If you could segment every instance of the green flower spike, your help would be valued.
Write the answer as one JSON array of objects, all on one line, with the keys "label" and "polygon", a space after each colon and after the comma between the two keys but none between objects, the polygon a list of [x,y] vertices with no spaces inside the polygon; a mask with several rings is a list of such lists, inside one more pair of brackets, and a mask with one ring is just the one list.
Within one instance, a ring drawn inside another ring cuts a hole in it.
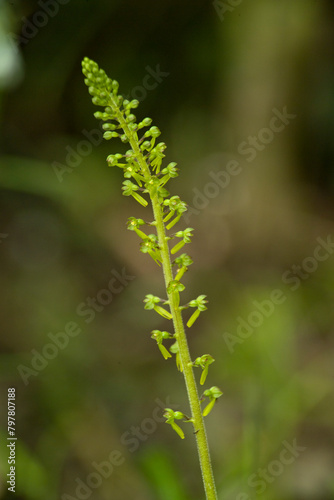
[{"label": "green flower spike", "polygon": [[196,358],[195,363],[194,361],[193,366],[199,366],[203,369],[201,376],[200,383],[202,386],[205,382],[208,372],[209,365],[213,363],[215,361],[213,357],[208,354],[203,355],[203,356]]},{"label": "green flower spike", "polygon": [[204,392],[203,396],[205,397],[209,397],[210,401],[203,411],[203,416],[207,416],[210,412],[215,404],[216,400],[224,394],[222,392],[218,387],[214,386]]},{"label": "green flower spike", "polygon": [[146,295],[146,296],[144,300],[145,304],[144,309],[149,310],[153,309],[159,314],[163,317],[167,319],[172,319],[172,317],[171,313],[162,307],[158,305],[156,305],[160,302],[164,302],[166,303],[168,301],[164,301],[158,297],[151,294]]},{"label": "green flower spike", "polygon": [[[196,308],[186,325],[191,326],[206,307],[205,294],[183,306],[179,305],[180,293],[185,289],[181,281],[184,274],[193,260],[185,253],[176,258],[173,264],[177,265],[176,272],[172,270],[171,255],[177,254],[185,244],[191,242],[193,229],[187,228],[170,235],[166,233],[180,221],[188,206],[177,196],[172,196],[166,188],[168,181],[178,176],[177,164],[173,161],[164,167],[166,145],[162,142],[156,142],[161,133],[157,126],[152,126],[152,118],[145,118],[138,122],[133,110],[139,106],[139,100],[127,100],[118,94],[118,82],[109,78],[97,63],[86,57],[81,61],[86,84],[94,105],[103,107],[93,115],[102,122],[103,136],[107,140],[117,138],[128,144],[126,154],[110,154],[107,158],[108,166],[121,168],[125,179],[123,183],[122,190],[124,196],[131,196],[145,208],[151,202],[154,218],[153,223],[146,222],[153,234],[146,234],[142,227],[146,223],[142,220],[131,216],[128,221],[128,229],[136,232],[140,239],[140,248],[143,253],[147,253],[162,267],[167,298],[163,299],[148,293],[144,300],[144,309],[153,310],[164,318],[173,320],[173,333],[157,330],[151,331],[151,337],[155,340],[164,359],[168,359],[175,353],[177,369],[182,372],[185,380],[192,414],[190,418],[180,412],[167,408],[163,415],[182,440],[185,434],[175,421],[192,422],[200,460],[203,482],[207,500],[218,500],[211,464],[203,416],[208,414],[222,393],[216,386],[204,393],[204,397],[209,397],[209,402],[203,412],[197,392],[193,368],[197,366],[202,367],[201,384],[205,382],[209,365],[213,362],[213,358],[207,354],[191,361],[186,334],[183,324],[182,311],[190,307]],[[163,344],[170,339],[174,339],[171,346]],[[168,243],[173,238],[179,238],[172,244]]]},{"label": "green flower spike", "polygon": [[176,362],[177,368],[181,373],[183,370],[181,360],[179,352],[179,348],[178,341],[175,341],[174,344],[171,345],[169,349],[170,351],[171,352],[176,355]]},{"label": "green flower spike", "polygon": [[188,305],[190,307],[197,307],[197,309],[188,320],[187,325],[189,327],[191,327],[199,316],[201,312],[207,310],[207,307],[204,305],[208,302],[205,300],[206,296],[207,295],[200,295],[197,299],[190,301]]},{"label": "green flower spike", "polygon": [[172,357],[168,350],[166,349],[162,343],[164,339],[168,339],[173,338],[173,335],[168,332],[164,331],[157,330],[153,330],[151,333],[151,338],[153,338],[157,343],[158,347],[164,358],[165,359],[171,358]]},{"label": "green flower spike", "polygon": [[184,433],[180,427],[175,423],[175,419],[179,420],[184,419],[188,420],[183,413],[178,411],[174,411],[170,408],[166,408],[164,413],[163,415],[166,419],[166,423],[170,424],[171,426],[175,431],[181,438],[182,439],[184,439]]},{"label": "green flower spike", "polygon": [[171,250],[171,254],[174,254],[178,252],[185,244],[186,243],[190,243],[191,241],[192,234],[193,228],[187,228],[183,231],[178,231],[175,235],[176,237],[181,238],[182,238],[182,241],[181,241],[174,246]]},{"label": "green flower spike", "polygon": [[183,277],[184,273],[188,270],[188,266],[190,266],[193,262],[193,261],[185,252],[178,257],[174,260],[173,265],[177,263],[178,269],[178,271],[175,277],[175,280],[179,280]]}]

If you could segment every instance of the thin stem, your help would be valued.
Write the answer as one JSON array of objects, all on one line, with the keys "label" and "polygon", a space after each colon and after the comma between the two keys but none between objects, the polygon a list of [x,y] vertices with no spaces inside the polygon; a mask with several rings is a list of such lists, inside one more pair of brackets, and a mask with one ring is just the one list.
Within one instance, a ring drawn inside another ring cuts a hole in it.
[{"label": "thin stem", "polygon": [[[198,393],[186,336],[181,313],[178,303],[177,291],[167,294],[169,301],[175,332],[175,337],[178,342],[179,348],[179,353],[188,395],[199,457],[201,470],[207,500],[218,500],[212,469],[209,449],[204,421],[202,414]],[[159,247],[161,253],[163,270],[166,289],[173,278],[172,268],[167,236],[163,219],[162,209],[157,194],[153,195],[150,194],[153,212],[156,225]],[[110,103],[128,139],[142,172],[143,176],[147,179],[151,177],[151,172],[139,147],[136,133],[131,131],[116,103],[111,96]]]},{"label": "thin stem", "polygon": [[[217,496],[211,464],[210,456],[204,421],[202,414],[198,393],[191,360],[186,336],[183,324],[181,312],[177,305],[175,294],[179,292],[173,292],[168,294],[175,332],[175,336],[178,342],[179,348],[179,352],[189,400],[192,416],[203,481],[206,494],[207,500],[217,500]],[[161,207],[156,197],[151,200],[156,223],[159,245],[161,253],[166,288],[173,279],[170,255],[162,217]]]}]

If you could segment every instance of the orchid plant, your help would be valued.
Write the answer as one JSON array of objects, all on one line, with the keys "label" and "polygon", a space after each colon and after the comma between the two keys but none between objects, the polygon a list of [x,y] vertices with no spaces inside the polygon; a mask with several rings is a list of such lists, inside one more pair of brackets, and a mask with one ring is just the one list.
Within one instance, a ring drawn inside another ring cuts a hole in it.
[{"label": "orchid plant", "polygon": [[[98,119],[103,121],[104,139],[120,138],[122,142],[129,145],[129,149],[123,154],[110,154],[107,158],[108,166],[122,169],[125,178],[122,188],[123,195],[133,197],[142,207],[147,207],[150,201],[153,213],[153,222],[146,222],[141,218],[129,217],[127,225],[128,229],[135,232],[140,240],[140,251],[148,255],[163,271],[166,294],[163,298],[150,294],[146,295],[144,302],[145,309],[153,310],[171,323],[170,331],[152,330],[151,335],[164,359],[167,360],[175,355],[177,368],[184,376],[191,412],[190,418],[181,412],[166,408],[164,414],[166,421],[182,440],[185,433],[176,421],[192,424],[197,445],[202,476],[207,500],[217,500],[217,496],[204,421],[222,394],[221,390],[215,386],[208,389],[199,397],[194,372],[195,367],[201,368],[200,385],[204,385],[208,374],[209,365],[216,361],[209,353],[191,360],[183,319],[183,311],[194,308],[185,325],[190,329],[202,312],[207,309],[206,295],[200,295],[186,304],[181,305],[181,295],[186,287],[181,281],[193,261],[187,253],[178,253],[191,242],[193,228],[187,228],[176,231],[173,229],[187,210],[187,204],[177,196],[171,196],[166,187],[169,180],[178,176],[179,172],[175,161],[163,166],[166,147],[165,142],[156,142],[161,133],[157,126],[152,126],[152,118],[145,118],[138,122],[132,110],[139,106],[138,100],[126,100],[118,93],[119,83],[109,78],[103,70],[93,61],[86,57],[82,60],[82,68],[93,104],[102,108],[93,115]],[[201,403],[207,398],[209,403],[202,410]]]}]

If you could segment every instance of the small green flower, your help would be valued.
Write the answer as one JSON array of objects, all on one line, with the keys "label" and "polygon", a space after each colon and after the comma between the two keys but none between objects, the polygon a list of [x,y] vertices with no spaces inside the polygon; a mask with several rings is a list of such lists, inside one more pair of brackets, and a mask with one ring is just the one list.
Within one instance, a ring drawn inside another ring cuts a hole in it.
[{"label": "small green flower", "polygon": [[130,217],[129,219],[128,217],[127,228],[128,230],[135,231],[139,237],[143,239],[147,238],[147,236],[144,232],[139,229],[140,226],[145,225],[145,223],[142,219],[138,219],[134,217]]},{"label": "small green flower", "polygon": [[182,239],[183,240],[178,243],[171,249],[171,253],[174,254],[178,252],[186,243],[190,243],[191,241],[192,234],[193,228],[186,228],[185,230],[176,232],[175,236]]},{"label": "small green flower", "polygon": [[153,294],[147,294],[144,300],[145,305],[144,308],[148,310],[152,310],[153,309],[159,314],[163,317],[170,320],[172,317],[171,313],[162,307],[158,305],[161,301],[166,303],[168,301],[164,301],[158,297],[151,295]]},{"label": "small green flower", "polygon": [[174,220],[167,225],[167,229],[171,229],[180,219],[182,214],[186,211],[187,211],[187,207],[186,203],[180,200],[179,196],[173,196],[169,199],[164,200],[163,204],[168,207],[170,211],[164,219],[164,222],[166,222],[176,214],[176,216]]},{"label": "small green flower", "polygon": [[151,137],[150,144],[148,148],[147,149],[146,147],[147,151],[151,151],[155,144],[156,139],[161,133],[157,126],[153,126],[148,130],[147,130],[142,138],[143,141],[143,139]]},{"label": "small green flower", "polygon": [[[123,143],[125,143],[129,142],[129,138],[127,134],[124,134],[120,135],[120,138]],[[130,126],[129,127],[130,129]]]},{"label": "small green flower", "polygon": [[[110,130],[112,131],[117,129],[118,128],[120,127],[115,124],[111,123],[106,123],[102,125],[103,130],[107,131]],[[119,155],[122,156],[124,155]]]},{"label": "small green flower", "polygon": [[169,177],[167,178],[174,178],[178,176],[178,168],[176,168],[177,163],[176,162],[172,162],[168,164],[161,172],[164,175]]},{"label": "small green flower", "polygon": [[176,237],[183,238],[185,242],[186,243],[190,243],[191,241],[192,234],[193,228],[186,228],[185,230],[181,231],[179,231],[176,233],[175,234]]},{"label": "small green flower", "polygon": [[145,305],[145,309],[149,310],[154,309],[155,306],[163,300],[160,298],[151,294],[147,294],[144,300]]},{"label": "small green flower", "polygon": [[162,343],[164,339],[168,339],[173,338],[173,335],[168,332],[164,331],[157,330],[153,330],[151,333],[151,338],[153,338],[157,343],[158,347],[164,358],[165,359],[172,357],[168,350],[165,347]]},{"label": "small green flower", "polygon": [[221,390],[218,387],[214,386],[209,389],[205,391],[204,392],[204,397],[208,397],[210,400],[209,404],[204,409],[202,414],[203,416],[207,416],[210,412],[215,404],[218,398],[222,396],[223,394]]},{"label": "small green flower", "polygon": [[187,419],[183,413],[178,411],[174,411],[170,408],[166,408],[164,413],[163,415],[166,419],[166,423],[170,424],[171,426],[175,431],[181,438],[182,439],[184,439],[184,433],[180,427],[175,423],[175,419],[179,420],[183,419]]},{"label": "small green flower", "polygon": [[161,263],[162,257],[161,259],[161,254],[158,245],[157,237],[154,233],[149,235],[144,235],[143,240],[140,244],[140,251],[144,253],[148,253],[155,262],[160,266],[159,260]]},{"label": "small green flower", "polygon": [[146,189],[145,190],[144,192],[146,192],[150,193],[150,196],[153,197],[157,192],[160,186],[160,182],[157,176],[151,176],[151,178],[145,184]]},{"label": "small green flower", "polygon": [[170,293],[183,291],[185,288],[185,286],[183,284],[176,280],[172,280],[169,284],[167,288],[167,292]]},{"label": "small green flower", "polygon": [[163,340],[168,339],[174,338],[174,336],[170,333],[166,331],[154,330],[151,333],[151,337],[155,339],[158,343],[162,343]]},{"label": "small green flower", "polygon": [[153,170],[155,170],[157,174],[160,172],[160,169],[162,161],[165,156],[163,152],[166,148],[167,147],[165,143],[162,142],[158,144],[152,149],[151,149],[149,157],[149,161]]},{"label": "small green flower", "polygon": [[143,219],[133,217],[129,217],[128,220],[128,229],[133,230],[136,228],[138,228],[143,225],[145,225],[145,223]]},{"label": "small green flower", "polygon": [[139,101],[135,99],[131,101],[125,100],[123,102],[123,107],[127,115],[130,114],[130,110],[138,107],[139,103]]},{"label": "small green flower", "polygon": [[123,158],[123,155],[119,154],[110,154],[109,156],[108,154],[107,160],[108,166],[112,167],[115,166],[122,168],[127,164],[123,163],[119,163],[119,160]]},{"label": "small green flower", "polygon": [[208,301],[205,300],[206,296],[207,295],[200,295],[195,299],[189,302],[189,306],[192,307],[197,307],[201,312],[207,310],[207,308],[205,305]]},{"label": "small green flower", "polygon": [[96,119],[106,121],[111,119],[111,115],[109,113],[97,111],[97,112],[94,113],[94,116]]},{"label": "small green flower", "polygon": [[161,133],[158,127],[154,126],[152,126],[149,130],[145,132],[144,137],[150,137],[157,138]]},{"label": "small green flower", "polygon": [[129,124],[136,121],[136,116],[133,114],[131,113],[127,115],[126,118],[126,122]]},{"label": "small green flower", "polygon": [[182,267],[189,267],[193,262],[192,258],[187,254],[185,253],[183,253],[174,260],[173,264],[177,264],[177,265],[180,270]]},{"label": "small green flower", "polygon": [[131,195],[139,189],[139,187],[130,181],[128,180],[127,180],[123,182],[123,186],[122,188],[124,197],[125,196],[129,196]]},{"label": "small green flower", "polygon": [[184,273],[188,270],[188,266],[190,266],[193,262],[193,260],[185,253],[183,253],[173,261],[173,265],[177,263],[178,269],[178,271],[175,277],[175,280],[179,280],[183,277]]},{"label": "small green flower", "polygon": [[201,311],[202,312],[208,309],[205,305],[208,302],[205,300],[206,296],[207,295],[201,295],[195,299],[189,302],[188,306],[191,307],[196,307],[197,309],[188,320],[187,325],[189,327],[191,327],[199,316]]},{"label": "small green flower", "polygon": [[138,172],[139,169],[138,166],[132,163],[129,163],[126,167],[125,164],[123,169],[124,171],[124,176],[125,178],[129,178],[133,177],[140,187],[141,185],[142,187],[142,181],[144,181],[145,180],[143,176],[141,176]]},{"label": "small green flower", "polygon": [[175,306],[179,308],[180,298],[179,292],[182,292],[185,288],[185,286],[183,284],[176,280],[172,280],[169,284],[167,288],[167,293],[170,294],[174,293],[175,301]]},{"label": "small green flower", "polygon": [[122,188],[124,197],[125,196],[133,196],[141,205],[146,206],[148,205],[148,202],[140,195],[136,192],[139,188],[137,185],[128,180],[127,180],[123,182],[123,186]]},{"label": "small green flower", "polygon": [[152,119],[147,117],[143,119],[138,125],[138,129],[142,129],[141,128],[150,126],[152,122]]},{"label": "small green flower", "polygon": [[103,137],[105,140],[109,140],[115,137],[120,137],[120,134],[118,132],[112,131],[106,131],[105,133],[104,131]]},{"label": "small green flower", "polygon": [[151,145],[150,141],[146,141],[142,142],[142,143],[140,147],[141,150],[143,151],[147,150],[148,151],[150,149]]},{"label": "small green flower", "polygon": [[144,253],[146,253],[154,251],[158,249],[158,245],[157,236],[153,234],[149,234],[151,235],[145,235],[145,237],[141,243],[140,246],[140,250]]},{"label": "small green flower", "polygon": [[194,361],[193,366],[200,366],[203,370],[201,376],[200,383],[202,386],[205,382],[208,372],[209,365],[213,363],[215,361],[213,357],[209,354],[205,354],[200,357],[196,358],[195,363]]}]

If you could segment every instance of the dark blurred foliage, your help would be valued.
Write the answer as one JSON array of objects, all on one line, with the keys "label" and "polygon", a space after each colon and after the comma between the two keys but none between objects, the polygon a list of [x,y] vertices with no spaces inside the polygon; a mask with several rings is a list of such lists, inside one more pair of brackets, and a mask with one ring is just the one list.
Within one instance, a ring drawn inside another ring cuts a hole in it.
[{"label": "dark blurred foliage", "polygon": [[[168,324],[151,312],[144,311],[142,301],[146,293],[164,294],[161,273],[152,260],[139,252],[136,235],[126,230],[127,216],[150,218],[136,202],[121,196],[119,172],[108,168],[104,159],[109,153],[123,151],[122,143],[99,141],[99,126],[81,72],[81,58],[89,55],[120,83],[120,93],[141,99],[137,117],[151,116],[168,146],[168,161],[177,161],[182,175],[169,185],[173,194],[178,194],[193,208],[186,223],[196,230],[190,252],[195,262],[185,278],[184,301],[207,293],[210,305],[188,334],[193,357],[209,352],[215,357],[206,386],[218,385],[225,393],[206,420],[219,496],[223,500],[328,500],[334,498],[333,359],[333,251],[321,249],[322,260],[313,258],[316,247],[334,234],[334,151],[334,15],[333,2],[321,0],[244,0],[239,2],[79,0],[0,1],[0,69],[1,155],[0,159],[1,347],[1,499],[14,498],[7,490],[6,406],[7,387],[17,388],[17,494],[19,500],[92,498],[96,500],[203,499],[203,492],[193,436],[185,424],[186,440],[182,441],[162,420],[162,406],[174,404],[187,414],[189,410],[182,377],[171,360],[165,362],[149,336],[152,328],[168,329]],[[64,348],[56,348],[51,336],[70,328],[74,321],[81,330]],[[279,133],[263,132],[277,112],[285,109],[292,117]],[[47,365],[22,378],[22,366],[32,369],[32,359],[50,343]],[[104,293],[110,279],[121,271],[131,277],[111,299]],[[213,184],[213,175],[222,175],[232,160],[238,162],[240,172],[223,185]],[[295,442],[302,448],[288,465],[281,461],[283,449]],[[94,315],[79,315],[88,297],[101,299]],[[262,137],[253,160],[244,151],[250,136]],[[165,73],[154,89],[143,88],[149,71]],[[267,305],[277,288],[284,300],[279,304]],[[258,324],[244,328],[244,337],[236,336],[242,320]],[[103,461],[105,478],[95,472]],[[255,304],[267,304],[266,314]]]}]

